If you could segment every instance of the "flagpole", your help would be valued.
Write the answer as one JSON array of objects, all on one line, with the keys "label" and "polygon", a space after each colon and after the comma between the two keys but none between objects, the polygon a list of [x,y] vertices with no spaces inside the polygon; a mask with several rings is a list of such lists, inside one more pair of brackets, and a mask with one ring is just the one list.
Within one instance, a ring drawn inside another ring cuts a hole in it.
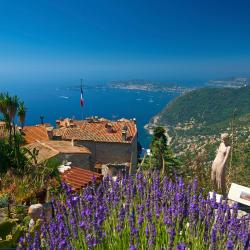
[{"label": "flagpole", "polygon": [[[82,85],[83,79],[79,79],[81,80],[81,92],[83,88],[83,83]],[[82,121],[83,119],[83,106],[81,106],[82,112],[81,110],[82,117]]]}]

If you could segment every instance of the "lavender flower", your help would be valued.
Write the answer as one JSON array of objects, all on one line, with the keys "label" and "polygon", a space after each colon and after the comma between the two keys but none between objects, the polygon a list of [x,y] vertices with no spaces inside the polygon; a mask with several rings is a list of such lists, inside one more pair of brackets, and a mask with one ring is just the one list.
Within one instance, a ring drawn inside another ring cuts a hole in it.
[{"label": "lavender flower", "polygon": [[185,250],[186,248],[185,244],[181,242],[177,245],[176,250]]},{"label": "lavender flower", "polygon": [[65,250],[82,249],[104,249],[108,246],[113,249],[171,249],[184,250],[198,241],[202,249],[239,249],[248,250],[250,238],[250,216],[238,218],[238,209],[236,205],[230,207],[226,202],[217,204],[215,199],[206,198],[205,190],[199,190],[197,179],[192,183],[186,185],[181,178],[177,177],[173,180],[161,176],[155,171],[148,174],[140,172],[135,176],[118,177],[115,182],[109,177],[104,179],[99,185],[94,179],[92,185],[87,187],[79,193],[75,193],[66,185],[62,183],[63,191],[62,199],[54,198],[52,204],[56,215],[48,221],[43,220],[40,228],[31,233],[26,233],[20,238],[17,249],[61,249]]}]

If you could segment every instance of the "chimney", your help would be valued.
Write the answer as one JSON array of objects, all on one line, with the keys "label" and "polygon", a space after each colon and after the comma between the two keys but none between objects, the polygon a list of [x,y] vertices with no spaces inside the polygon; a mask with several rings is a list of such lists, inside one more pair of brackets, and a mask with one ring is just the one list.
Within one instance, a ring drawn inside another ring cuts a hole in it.
[{"label": "chimney", "polygon": [[46,127],[47,132],[49,139],[52,139],[53,137],[53,127]]},{"label": "chimney", "polygon": [[125,124],[122,128],[122,140],[125,141],[127,140],[127,136],[128,126],[126,125]]},{"label": "chimney", "polygon": [[125,141],[127,140],[127,131],[126,130],[122,130],[122,140]]},{"label": "chimney", "polygon": [[105,126],[107,130],[109,133],[113,133],[112,123],[111,125],[111,123],[107,123]]},{"label": "chimney", "polygon": [[88,117],[87,116],[86,121],[90,123],[94,122],[94,118],[92,117]]}]

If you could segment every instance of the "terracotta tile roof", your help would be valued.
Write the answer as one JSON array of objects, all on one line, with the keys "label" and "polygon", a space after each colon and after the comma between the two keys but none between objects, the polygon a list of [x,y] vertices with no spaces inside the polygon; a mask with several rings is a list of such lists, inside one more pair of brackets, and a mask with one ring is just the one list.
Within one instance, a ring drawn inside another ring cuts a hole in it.
[{"label": "terracotta tile roof", "polygon": [[[41,163],[59,154],[60,152],[56,150],[49,147],[45,147],[42,143],[38,142],[34,142],[34,143],[29,144],[25,146],[27,148],[32,151],[35,149],[39,151],[36,159],[37,161],[37,163]],[[27,156],[29,157],[28,153]]]},{"label": "terracotta tile roof", "polygon": [[[83,140],[101,142],[108,142],[127,143],[131,143],[133,139],[137,134],[137,130],[135,122],[132,120],[123,119],[116,121],[109,121],[104,119],[101,119],[93,121],[89,120],[75,121],[74,120],[70,127],[66,127],[61,125],[66,123],[59,124],[63,127],[53,130],[53,136],[59,137],[63,140],[69,140],[73,139],[78,140]],[[126,129],[126,139],[124,139],[123,133]]]},{"label": "terracotta tile roof", "polygon": [[49,140],[48,131],[47,133],[47,128],[43,125],[38,125],[34,126],[25,126],[23,129],[23,130],[25,141],[27,144],[32,143],[38,141],[44,141]]},{"label": "terracotta tile roof", "polygon": [[75,154],[73,153],[91,154],[90,150],[88,148],[81,146],[72,146],[70,141],[45,141],[41,142],[39,141],[26,145],[25,147],[31,150],[35,149],[39,150],[37,158],[37,162],[40,163],[53,157],[59,154],[60,153],[66,153]]},{"label": "terracotta tile roof", "polygon": [[91,154],[91,152],[87,147],[81,146],[72,146],[72,143],[69,141],[59,141],[52,140],[44,142],[45,146],[50,147],[60,152],[61,153],[72,153],[70,154],[78,153]]},{"label": "terracotta tile roof", "polygon": [[83,188],[92,183],[93,177],[94,177],[98,180],[96,181],[101,181],[103,176],[101,174],[91,171],[87,170],[77,167],[72,167],[71,169],[67,170],[63,173],[61,175],[62,180],[67,184],[73,188],[75,190]]}]

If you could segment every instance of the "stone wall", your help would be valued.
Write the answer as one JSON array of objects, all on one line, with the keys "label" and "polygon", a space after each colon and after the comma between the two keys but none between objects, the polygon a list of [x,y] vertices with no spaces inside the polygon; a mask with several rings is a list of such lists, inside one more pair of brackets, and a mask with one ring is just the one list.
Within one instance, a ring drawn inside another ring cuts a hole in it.
[{"label": "stone wall", "polygon": [[77,153],[67,154],[69,153],[60,153],[57,157],[57,158],[60,162],[67,161],[72,162],[71,166],[76,166],[89,170],[93,170],[91,165],[90,162],[90,156],[89,154]]},{"label": "stone wall", "polygon": [[76,145],[81,145],[86,147],[92,152],[90,160],[93,165],[97,162],[104,163],[104,164],[109,163],[118,163],[118,164],[127,162],[131,162],[132,167],[131,169],[131,173],[134,173],[136,171],[137,161],[137,138],[135,137],[132,143],[110,143],[104,142],[82,141],[78,141],[76,143],[75,141]]},{"label": "stone wall", "polygon": [[96,143],[96,160],[97,162],[106,163],[119,163],[130,162],[131,160],[131,155],[132,151],[131,146],[130,144],[112,143]]},{"label": "stone wall", "polygon": [[135,137],[133,141],[131,146],[132,150],[131,161],[131,165],[130,174],[135,174],[137,169],[137,158],[138,154],[137,143],[137,137]]}]

